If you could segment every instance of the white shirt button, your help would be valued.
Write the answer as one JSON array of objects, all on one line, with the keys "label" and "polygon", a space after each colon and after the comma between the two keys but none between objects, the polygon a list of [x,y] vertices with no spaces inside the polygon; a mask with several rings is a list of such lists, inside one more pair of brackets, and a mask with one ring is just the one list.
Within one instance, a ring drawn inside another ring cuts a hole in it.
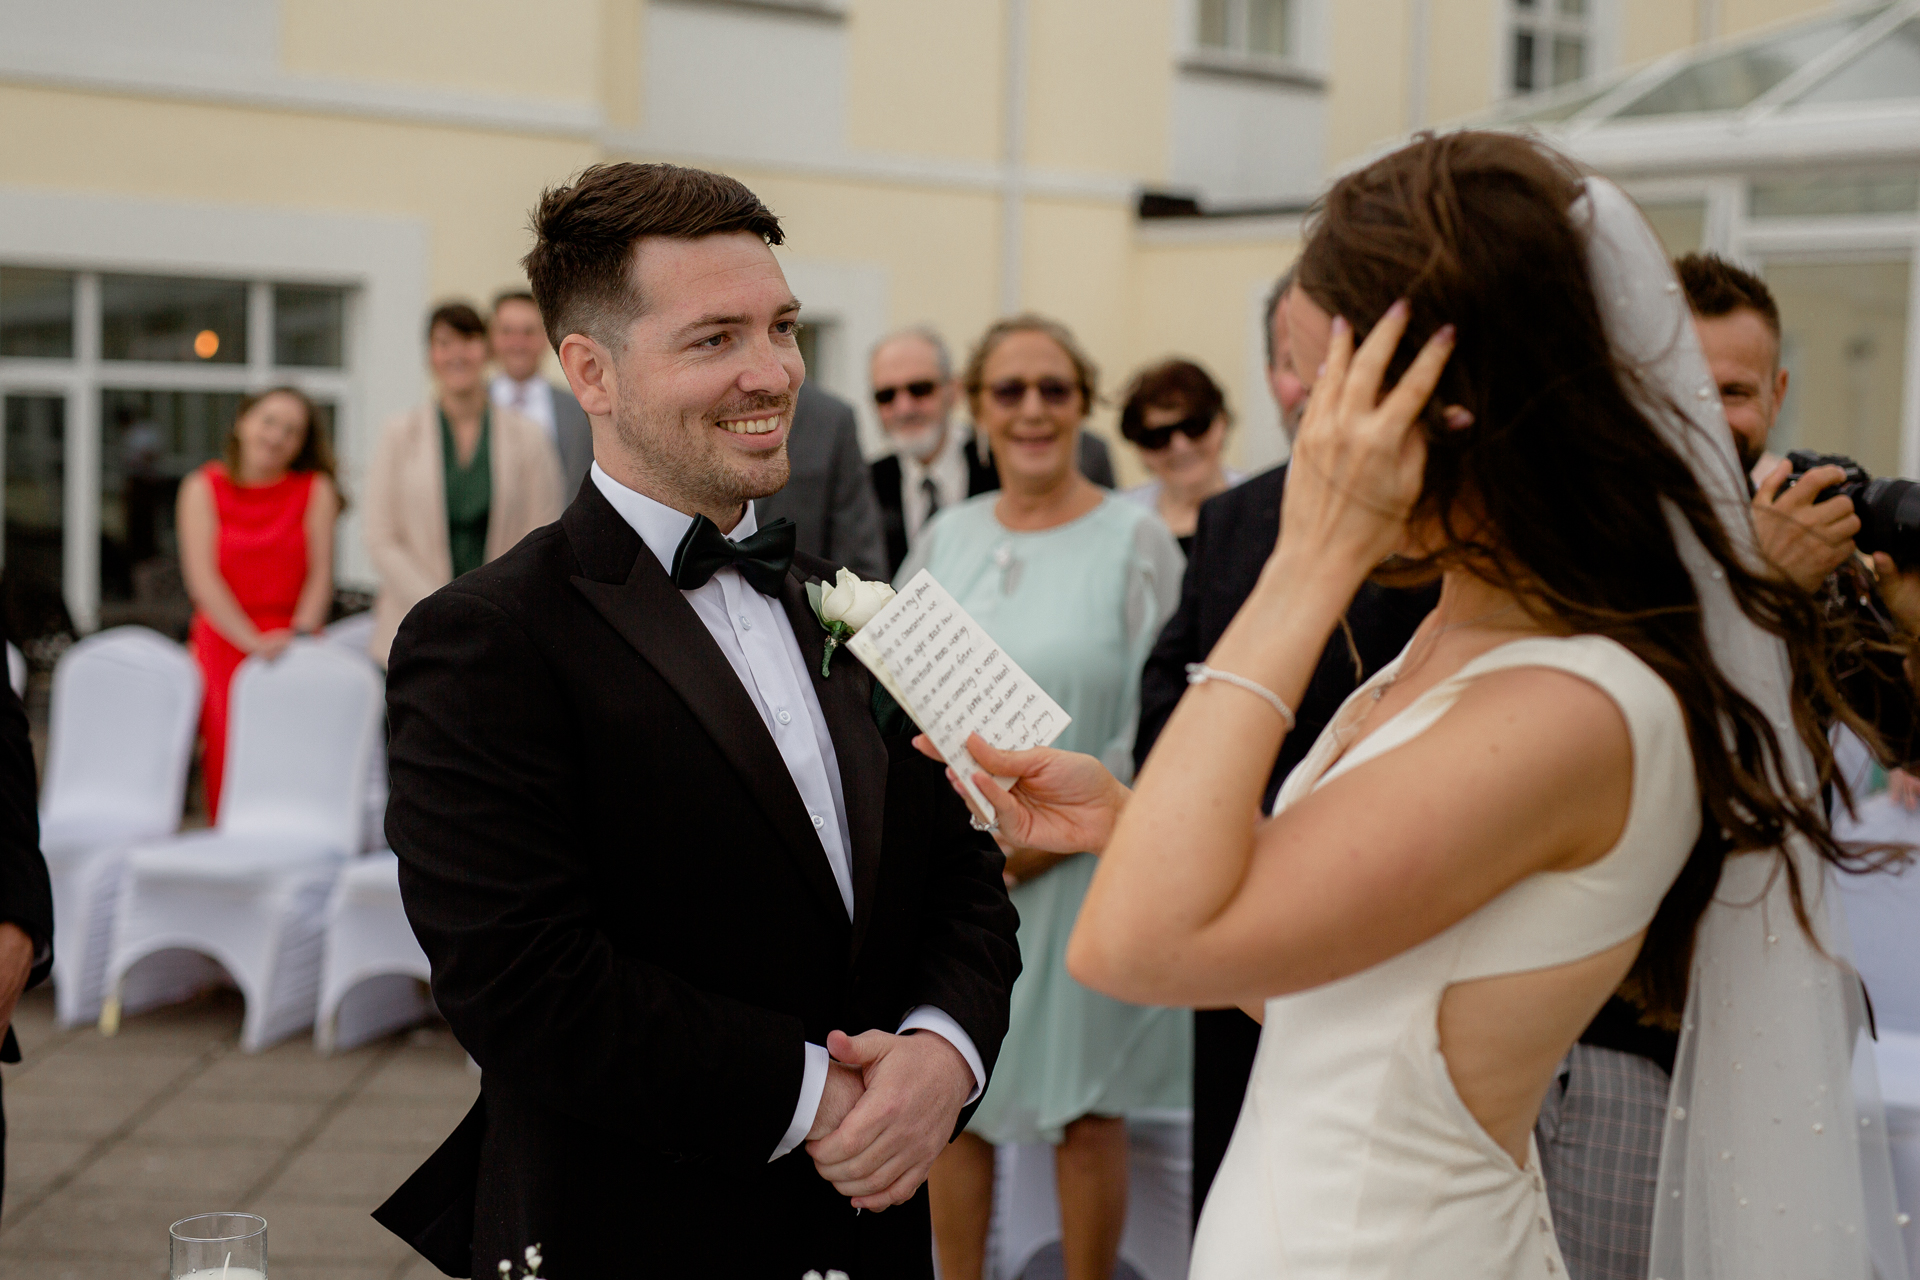
[{"label": "white shirt button", "polygon": [[817,829],[823,829],[825,824],[824,818],[817,814],[810,814],[812,825]]},{"label": "white shirt button", "polygon": [[744,614],[739,617],[740,626],[743,631],[752,631],[752,624],[749,618]]},{"label": "white shirt button", "polygon": [[782,725],[787,725],[791,723],[792,719],[791,713],[785,709],[781,709],[776,714],[777,721]]}]

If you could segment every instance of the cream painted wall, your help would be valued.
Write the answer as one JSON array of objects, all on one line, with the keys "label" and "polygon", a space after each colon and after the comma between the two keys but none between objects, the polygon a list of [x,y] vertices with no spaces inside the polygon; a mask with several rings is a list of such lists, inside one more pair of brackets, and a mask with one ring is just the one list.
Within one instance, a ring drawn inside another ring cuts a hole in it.
[{"label": "cream painted wall", "polygon": [[1033,167],[1111,173],[1155,182],[1163,176],[1169,135],[1173,54],[1168,42],[1173,26],[1171,0],[1033,0],[1030,6],[1029,88],[1027,107],[1027,163]]},{"label": "cream painted wall", "polygon": [[373,81],[391,81],[551,100],[595,102],[600,92],[601,0],[543,0],[538,6],[507,0],[280,0],[283,60],[289,71]]},{"label": "cream painted wall", "polygon": [[[1071,329],[1101,369],[1103,403],[1089,416],[1089,426],[1111,442],[1116,441],[1114,393],[1123,383],[1136,357],[1131,341],[1130,310],[1135,224],[1131,208],[1105,204],[1035,200],[1028,203],[1023,247],[1024,273],[1021,307],[1056,318]],[[1127,451],[1115,445],[1116,463],[1132,461],[1119,456]]]},{"label": "cream painted wall", "polygon": [[1698,28],[1696,0],[1620,0],[1620,55],[1623,66],[1633,66],[1692,45]]},{"label": "cream painted wall", "polygon": [[1004,4],[955,4],[948,0],[888,0],[852,6],[848,18],[850,40],[848,94],[849,143],[856,148],[888,153],[940,156],[990,164],[1000,160]]},{"label": "cream painted wall", "polygon": [[1706,0],[1715,6],[1717,33],[1722,38],[1744,34],[1760,28],[1811,16],[1836,7],[1830,0]]},{"label": "cream painted wall", "polygon": [[644,29],[643,0],[601,0],[600,49],[600,86],[602,109],[609,127],[620,130],[635,130],[643,124],[641,76],[644,56]]},{"label": "cream painted wall", "polygon": [[1430,21],[1427,110],[1424,118],[1431,124],[1440,124],[1480,112],[1488,106],[1498,78],[1498,64],[1502,54],[1499,42],[1500,7],[1511,0],[1435,0]]},{"label": "cream painted wall", "polygon": [[[1208,370],[1224,390],[1236,423],[1226,450],[1232,466],[1259,471],[1285,455],[1276,413],[1264,383],[1264,356],[1257,318],[1261,300],[1298,254],[1298,241],[1289,237],[1172,244],[1141,243],[1135,251],[1129,366],[1113,380],[1116,398],[1132,371],[1173,355],[1192,359]],[[1144,477],[1131,447],[1122,442],[1117,449],[1129,477]]]},{"label": "cream painted wall", "polygon": [[1333,168],[1404,132],[1408,116],[1408,25],[1407,0],[1346,0],[1334,6],[1330,21],[1327,162]]},{"label": "cream painted wall", "polygon": [[885,263],[891,280],[890,323],[932,322],[959,348],[991,322],[995,313],[998,201],[986,194],[933,191],[876,184],[846,184],[736,168],[733,172],[769,205],[782,220],[788,251],[814,259]]},{"label": "cream painted wall", "polygon": [[0,170],[13,185],[316,211],[354,211],[419,217],[430,234],[429,288],[434,296],[467,296],[484,303],[497,288],[523,280],[516,261],[526,248],[525,214],[544,185],[560,180],[598,157],[586,144],[504,134],[157,101],[134,102],[121,98],[0,86],[0,117],[17,123],[0,134]]},{"label": "cream painted wall", "polygon": [[1835,7],[1831,0],[1617,0],[1621,7],[1620,57],[1622,66],[1632,66],[1694,45],[1699,32],[1703,4],[1716,39],[1737,36],[1763,27],[1813,16]]}]

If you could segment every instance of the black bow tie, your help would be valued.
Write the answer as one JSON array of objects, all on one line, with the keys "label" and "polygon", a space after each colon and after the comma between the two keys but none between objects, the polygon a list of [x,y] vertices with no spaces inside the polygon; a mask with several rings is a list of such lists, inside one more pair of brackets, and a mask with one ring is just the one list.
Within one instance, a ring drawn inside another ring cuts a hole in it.
[{"label": "black bow tie", "polygon": [[706,584],[718,570],[733,566],[759,593],[777,597],[794,555],[798,529],[789,518],[776,519],[749,537],[736,542],[724,536],[706,516],[697,514],[674,554],[671,577],[676,588],[692,591]]}]

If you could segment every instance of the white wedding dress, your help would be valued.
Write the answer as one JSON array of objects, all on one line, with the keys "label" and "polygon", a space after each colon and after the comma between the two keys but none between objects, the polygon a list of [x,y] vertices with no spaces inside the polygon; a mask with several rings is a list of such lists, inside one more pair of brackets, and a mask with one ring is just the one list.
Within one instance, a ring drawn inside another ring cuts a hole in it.
[{"label": "white wedding dress", "polygon": [[1698,794],[1682,709],[1668,686],[1623,646],[1599,636],[1521,639],[1491,650],[1426,692],[1343,755],[1358,704],[1396,673],[1405,653],[1355,693],[1278,793],[1276,813],[1333,777],[1412,739],[1435,723],[1476,676],[1521,665],[1555,667],[1583,677],[1613,697],[1628,724],[1634,762],[1629,816],[1617,846],[1577,871],[1534,874],[1423,945],[1338,982],[1267,1002],[1260,1046],[1237,1129],[1205,1205],[1192,1257],[1191,1280],[1559,1280],[1564,1277],[1536,1152],[1520,1168],[1471,1115],[1454,1088],[1437,1036],[1441,997],[1452,983],[1567,964],[1613,947],[1645,929],[1693,846],[1701,824]]}]

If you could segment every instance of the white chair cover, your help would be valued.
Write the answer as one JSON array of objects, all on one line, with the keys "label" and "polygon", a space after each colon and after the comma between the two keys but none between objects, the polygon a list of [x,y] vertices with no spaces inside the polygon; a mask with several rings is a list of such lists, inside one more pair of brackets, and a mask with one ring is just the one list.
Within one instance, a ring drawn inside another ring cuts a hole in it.
[{"label": "white chair cover", "polygon": [[24,698],[28,673],[27,663],[24,654],[10,640],[6,645],[6,652],[9,683],[16,697]]},{"label": "white chair cover", "polygon": [[52,682],[49,741],[40,802],[41,841],[52,881],[57,945],[53,975],[57,1020],[64,1028],[89,1023],[99,1018],[114,913],[129,845],[168,835],[178,828],[202,690],[199,668],[183,647],[144,627],[126,626],[100,632],[75,644],[61,657]]},{"label": "white chair cover", "polygon": [[252,1053],[313,1024],[317,1007],[325,906],[342,865],[361,848],[368,760],[379,721],[381,683],[369,664],[320,641],[302,640],[272,664],[249,658],[235,675],[225,791],[218,828],[144,845],[131,851],[115,927],[101,1027],[111,1033],[121,1014],[159,1001],[128,975],[145,958],[177,948],[217,959],[238,985],[247,1003],[240,1047]]},{"label": "white chair cover", "polygon": [[[1920,1204],[1920,867],[1899,873],[1881,872],[1858,876],[1841,873],[1830,877],[1853,943],[1854,960],[1867,989],[1878,1034],[1874,1055],[1879,1074],[1897,1200],[1901,1205]],[[1883,793],[1860,802],[1857,816],[1840,813],[1834,818],[1835,835],[1844,841],[1868,844],[1892,842],[1920,844],[1920,812],[1908,812]],[[1910,1275],[1920,1280],[1920,1223],[1908,1222],[1903,1229]],[[1835,744],[1844,764],[1864,753],[1851,734]],[[1863,769],[1856,785],[1865,783]]]},{"label": "white chair cover", "polygon": [[[385,732],[376,734],[375,746],[370,758],[366,797],[366,817],[363,849],[368,852],[386,848],[384,819],[388,795],[388,780]],[[370,610],[345,617],[325,628],[321,638],[366,661],[384,683],[384,673],[371,659],[369,652],[375,618]]]},{"label": "white chair cover", "polygon": [[[1191,1119],[1186,1112],[1132,1116],[1129,1120],[1130,1162],[1128,1213],[1119,1255],[1146,1280],[1185,1280],[1191,1241]],[[1000,1280],[1015,1280],[1043,1248],[1061,1238],[1053,1147],[1045,1144],[1024,1144],[997,1148],[991,1273]]]},{"label": "white chair cover", "polygon": [[340,876],[328,907],[318,1015],[315,1028],[316,1047],[323,1053],[349,1049],[430,1016],[434,1006],[423,985],[430,979],[430,965],[405,915],[400,894],[397,857],[387,849],[354,861]]}]

